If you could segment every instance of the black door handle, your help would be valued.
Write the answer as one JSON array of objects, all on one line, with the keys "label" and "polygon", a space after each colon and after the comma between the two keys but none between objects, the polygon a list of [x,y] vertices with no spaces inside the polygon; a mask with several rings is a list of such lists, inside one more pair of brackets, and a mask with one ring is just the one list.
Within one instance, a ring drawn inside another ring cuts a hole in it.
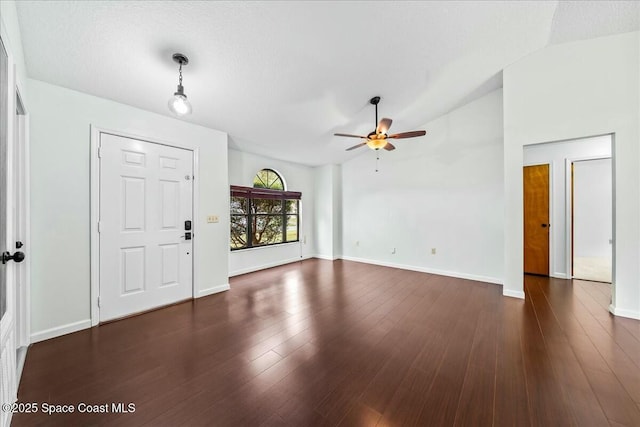
[{"label": "black door handle", "polygon": [[550,224],[543,224],[545,223],[541,224],[541,227],[544,228],[550,227]]},{"label": "black door handle", "polygon": [[17,251],[12,255],[8,252],[3,252],[2,255],[2,264],[6,264],[8,261],[13,260],[13,261],[18,263],[22,262],[25,258],[25,254],[21,251]]}]

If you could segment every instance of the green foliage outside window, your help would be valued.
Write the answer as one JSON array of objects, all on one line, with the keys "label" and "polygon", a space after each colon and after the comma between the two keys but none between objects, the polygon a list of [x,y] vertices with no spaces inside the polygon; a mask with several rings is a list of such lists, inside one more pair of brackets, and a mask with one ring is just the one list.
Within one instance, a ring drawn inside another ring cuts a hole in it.
[{"label": "green foliage outside window", "polygon": [[[230,201],[231,211],[231,222],[230,245],[231,249],[238,249],[298,241],[299,213],[299,200],[293,199],[266,199],[239,197],[232,196]],[[254,179],[254,188],[262,188],[285,191],[284,184],[281,178],[274,170],[264,169],[257,173]]]}]

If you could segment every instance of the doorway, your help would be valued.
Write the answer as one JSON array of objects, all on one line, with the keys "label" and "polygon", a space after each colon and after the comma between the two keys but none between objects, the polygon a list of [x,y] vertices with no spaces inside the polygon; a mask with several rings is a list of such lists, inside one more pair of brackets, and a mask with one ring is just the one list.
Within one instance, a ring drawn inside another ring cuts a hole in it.
[{"label": "doorway", "polygon": [[575,279],[612,283],[612,188],[612,165],[611,158],[595,158],[571,162],[571,169],[572,267],[572,275]]},{"label": "doorway", "polygon": [[550,228],[549,217],[549,163],[540,165],[526,166],[523,169],[524,219],[524,273],[549,276],[549,232]]},{"label": "doorway", "polygon": [[193,294],[193,187],[194,153],[190,150],[107,133],[100,133],[98,150],[99,164],[99,218],[98,222],[99,254],[99,318],[101,322],[113,320],[192,298]]}]

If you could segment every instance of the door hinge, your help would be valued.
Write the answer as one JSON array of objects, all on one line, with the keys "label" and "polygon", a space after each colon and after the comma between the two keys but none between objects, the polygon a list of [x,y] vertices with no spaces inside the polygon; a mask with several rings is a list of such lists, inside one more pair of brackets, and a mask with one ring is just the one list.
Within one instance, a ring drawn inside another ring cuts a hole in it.
[{"label": "door hinge", "polygon": [[97,298],[97,304],[100,309],[101,306],[101,299],[99,295]]},{"label": "door hinge", "polygon": [[101,233],[102,231],[102,222],[100,221],[98,221],[98,233]]},{"label": "door hinge", "polygon": [[102,147],[98,147],[98,158],[102,158]]}]

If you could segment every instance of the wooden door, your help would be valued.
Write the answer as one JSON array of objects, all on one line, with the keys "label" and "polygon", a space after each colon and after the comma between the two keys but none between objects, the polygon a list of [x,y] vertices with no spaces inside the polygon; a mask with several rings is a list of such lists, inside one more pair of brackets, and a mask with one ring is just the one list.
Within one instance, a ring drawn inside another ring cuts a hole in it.
[{"label": "wooden door", "polygon": [[549,165],[524,166],[523,180],[524,184],[524,273],[549,276],[549,232],[550,228],[549,219]]},{"label": "wooden door", "polygon": [[100,278],[100,320],[104,321],[118,318],[187,299],[192,297],[192,201],[193,153],[188,150],[102,133],[100,143]]}]

